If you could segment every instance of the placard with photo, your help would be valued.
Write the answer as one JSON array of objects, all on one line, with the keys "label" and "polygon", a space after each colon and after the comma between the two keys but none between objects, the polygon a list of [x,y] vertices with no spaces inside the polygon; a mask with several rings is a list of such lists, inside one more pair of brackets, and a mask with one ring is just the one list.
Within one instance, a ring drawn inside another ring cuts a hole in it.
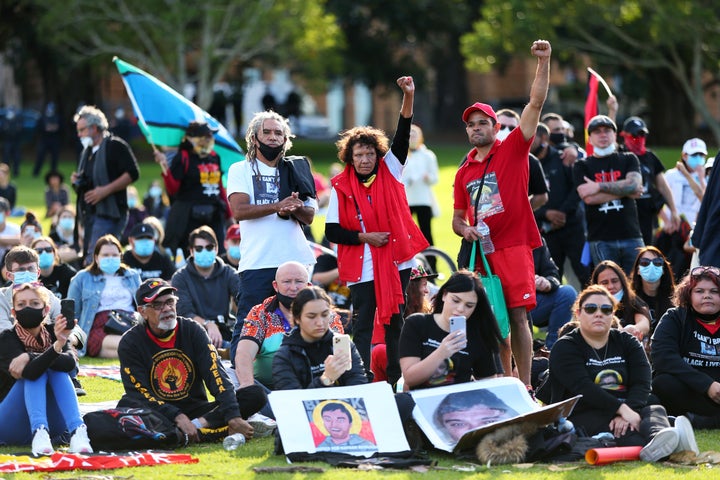
[{"label": "placard with photo", "polygon": [[391,388],[389,384],[383,382],[356,386],[298,390],[272,391],[268,397],[276,419],[279,432],[285,453],[305,452],[309,453],[326,452],[338,452],[367,457],[379,452],[386,453],[405,451],[409,449]]},{"label": "placard with photo", "polygon": [[417,390],[410,392],[417,405],[413,411],[413,417],[428,438],[436,448],[450,452],[458,452],[473,448],[484,435],[503,426],[523,422],[535,422],[538,426],[547,425],[569,415],[580,396],[560,403],[542,407],[533,401],[523,383],[511,376],[439,387]]}]

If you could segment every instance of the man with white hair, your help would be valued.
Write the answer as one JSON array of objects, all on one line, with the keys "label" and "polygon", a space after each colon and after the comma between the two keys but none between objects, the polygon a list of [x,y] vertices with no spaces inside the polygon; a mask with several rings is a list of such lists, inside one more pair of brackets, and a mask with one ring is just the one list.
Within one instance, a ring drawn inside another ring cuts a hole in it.
[{"label": "man with white hair", "polygon": [[137,161],[129,145],[123,140],[110,134],[107,118],[102,111],[93,106],[83,106],[74,117],[78,137],[83,147],[77,171],[72,173],[71,181],[77,195],[78,222],[82,222],[84,229],[83,251],[86,256],[85,263],[89,264],[92,259],[91,253],[98,238],[106,234],[112,234],[119,240],[127,222],[128,206],[126,188],[139,178],[139,169]]},{"label": "man with white hair", "polygon": [[229,170],[227,191],[228,199],[234,218],[240,222],[240,260],[238,268],[242,281],[243,289],[238,302],[237,317],[239,321],[233,337],[232,354],[234,355],[242,323],[250,309],[274,293],[273,282],[278,265],[288,261],[297,261],[305,265],[315,264],[315,258],[304,235],[303,226],[311,224],[318,207],[314,182],[307,158],[297,156],[285,157],[286,152],[292,147],[290,127],[287,120],[275,112],[267,111],[256,114],[250,122],[246,134],[247,150],[246,161],[233,164]]}]

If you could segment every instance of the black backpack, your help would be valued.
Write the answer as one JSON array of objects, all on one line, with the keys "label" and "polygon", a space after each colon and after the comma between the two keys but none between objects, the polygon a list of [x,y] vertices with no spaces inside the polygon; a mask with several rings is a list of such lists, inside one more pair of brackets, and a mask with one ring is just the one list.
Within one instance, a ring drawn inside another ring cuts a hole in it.
[{"label": "black backpack", "polygon": [[116,408],[91,412],[84,415],[84,420],[87,427],[89,439],[94,450],[104,450],[108,451],[123,450],[137,451],[151,449],[167,450],[187,444],[186,437],[169,419],[155,411],[145,408]]}]

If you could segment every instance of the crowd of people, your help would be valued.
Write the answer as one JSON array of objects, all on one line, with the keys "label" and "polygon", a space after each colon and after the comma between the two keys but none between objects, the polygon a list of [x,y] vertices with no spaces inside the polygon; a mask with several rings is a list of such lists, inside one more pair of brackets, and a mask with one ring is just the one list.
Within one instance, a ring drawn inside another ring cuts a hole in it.
[{"label": "crowd of people", "polygon": [[[16,196],[0,197],[0,249],[7,286],[0,290],[0,409],[13,414],[13,427],[0,433],[0,442],[32,446],[34,454],[50,454],[58,442],[69,442],[71,453],[93,451],[77,405],[79,357],[119,358],[124,394],[117,407],[150,408],[173,422],[189,442],[204,441],[207,428],[250,437],[271,433],[276,426],[268,398],[272,391],[359,385],[382,380],[393,385],[398,412],[410,439],[413,401],[409,392],[506,375],[516,376],[537,399],[552,403],[583,394],[570,418],[579,433],[590,436],[609,431],[618,445],[642,445],[641,459],[655,462],[681,450],[698,451],[692,428],[720,428],[720,268],[690,265],[689,227],[698,219],[707,184],[706,145],[699,139],[687,140],[676,168],[667,173],[644,143],[649,131],[642,119],[631,116],[623,125],[619,147],[614,98],[608,115],[596,115],[588,125],[590,152],[575,144],[561,115],[542,112],[549,86],[551,50],[549,42],[538,39],[530,48],[538,63],[528,102],[520,114],[478,102],[459,113],[471,145],[454,178],[452,231],[463,240],[458,270],[439,286],[433,263],[419,265],[416,256],[434,243],[430,222],[439,210],[431,189],[438,181],[438,162],[413,119],[415,85],[412,76],[396,80],[402,96],[397,128],[391,141],[381,130],[366,125],[346,130],[337,141],[339,168],[322,192],[307,157],[289,155],[293,136],[287,119],[272,111],[258,112],[247,125],[247,160],[230,166],[225,187],[212,129],[204,122],[190,122],[177,149],[154,152],[163,177],[150,183],[144,198],[137,191],[138,164],[130,145],[110,132],[104,113],[95,107],[83,106],[74,117],[82,151],[71,181],[78,202],[71,206],[69,188],[55,168],[46,175],[46,217],[54,219],[49,233],[30,212],[19,227],[8,221]],[[483,257],[502,286],[510,326],[505,333],[496,319],[498,312],[480,277],[488,275]],[[305,235],[319,208],[326,208],[324,236],[332,249],[316,256]],[[534,375],[533,327],[545,327],[546,376]],[[333,338],[352,333],[348,356],[333,351]],[[563,280],[566,259],[577,278],[578,290]],[[8,189],[9,168],[0,165],[0,187]],[[345,432],[327,445],[362,440]],[[327,411],[338,417],[349,416],[338,407]]]}]

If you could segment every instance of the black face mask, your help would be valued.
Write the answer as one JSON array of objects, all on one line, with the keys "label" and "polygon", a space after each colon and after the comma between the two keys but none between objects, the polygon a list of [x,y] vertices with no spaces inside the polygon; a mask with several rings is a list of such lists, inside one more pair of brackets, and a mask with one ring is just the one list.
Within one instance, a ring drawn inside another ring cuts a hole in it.
[{"label": "black face mask", "polygon": [[284,144],[274,147],[272,147],[263,143],[258,139],[256,138],[258,149],[265,159],[269,161],[273,161],[283,152]]},{"label": "black face mask", "polygon": [[25,307],[24,309],[15,311],[15,317],[20,326],[21,326],[25,329],[32,329],[38,327],[44,319],[44,307],[40,308]]},{"label": "black face mask", "polygon": [[538,156],[542,153],[543,149],[547,146],[545,143],[541,143],[534,149],[533,149],[531,153],[536,156]]},{"label": "black face mask", "polygon": [[277,298],[281,305],[282,305],[286,308],[290,310],[292,302],[294,301],[294,297],[290,297],[280,293],[281,292],[277,292],[276,294]]},{"label": "black face mask", "polygon": [[561,133],[550,133],[549,138],[550,142],[554,145],[559,145],[565,142],[566,141],[565,134]]}]

